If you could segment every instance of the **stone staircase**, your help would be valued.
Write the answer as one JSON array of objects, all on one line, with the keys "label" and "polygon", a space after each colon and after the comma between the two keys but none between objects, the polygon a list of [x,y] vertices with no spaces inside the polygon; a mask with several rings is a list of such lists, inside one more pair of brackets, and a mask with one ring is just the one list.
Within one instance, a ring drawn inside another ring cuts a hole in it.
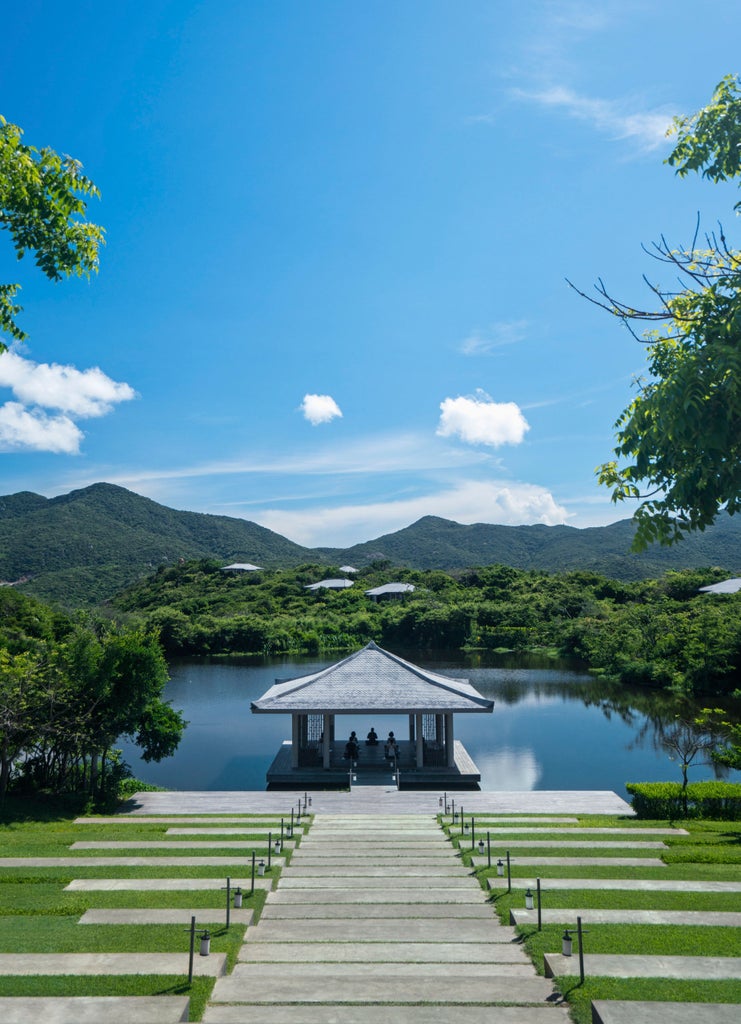
[{"label": "stone staircase", "polygon": [[456,1007],[463,1009],[467,1024],[490,1023],[494,1005],[499,1024],[564,1024],[569,1018],[550,981],[538,976],[516,939],[515,929],[500,924],[476,879],[470,875],[433,815],[318,815],[268,899],[259,924],[249,929],[233,974],[218,979],[203,1019],[206,1024],[238,1024],[264,1020],[276,1024],[375,1024],[386,1015],[406,1024],[429,1024],[449,1020]]}]

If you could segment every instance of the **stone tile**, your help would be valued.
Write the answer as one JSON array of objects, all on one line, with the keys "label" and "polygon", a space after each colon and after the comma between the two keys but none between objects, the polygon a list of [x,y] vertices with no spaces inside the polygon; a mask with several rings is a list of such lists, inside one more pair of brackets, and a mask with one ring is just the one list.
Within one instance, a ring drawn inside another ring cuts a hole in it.
[{"label": "stone tile", "polygon": [[[400,1024],[451,1024],[451,1007],[445,1004],[418,1006],[405,1005],[353,1006],[323,1003],[316,1005],[270,1005],[269,1024],[379,1024],[383,1021],[394,1021]],[[465,1024],[559,1024],[567,1024],[569,1018],[564,1006],[497,1006],[495,1018],[490,1007],[468,1005],[465,1010]],[[210,1004],[203,1015],[203,1024],[252,1024],[260,1019],[254,1008],[246,1004],[228,1005]]]},{"label": "stone tile", "polygon": [[[654,956],[638,955],[584,955],[585,974],[591,976],[628,978],[633,977],[647,977],[695,980],[741,979],[741,958],[733,957]],[[544,959],[546,977],[580,974],[578,956],[564,957],[560,954],[547,953]]]},{"label": "stone tile", "polygon": [[[475,964],[489,964],[495,974],[499,964],[510,964],[508,971],[512,977],[533,977],[532,963],[520,946],[509,943],[479,942],[474,943],[389,941],[370,943],[366,941],[300,942],[263,942],[245,942],[239,956],[240,962],[257,963],[298,963],[421,964],[447,964],[451,966]],[[510,970],[518,965],[522,971]]]},{"label": "stone tile", "polygon": [[[576,925],[577,916],[581,916],[584,923],[605,924],[624,923],[654,925],[675,925],[741,927],[741,912],[704,911],[639,910],[630,908],[613,910],[590,908],[583,909],[542,909],[541,918],[544,924],[560,923]],[[510,914],[513,924],[522,925],[537,923],[537,911],[512,910]]]},{"label": "stone tile", "polygon": [[0,1019],[5,1024],[37,1024],[42,1021],[46,1024],[98,1024],[102,1021],[121,1022],[128,1024],[173,1024],[189,1020],[189,997],[62,997],[0,997]]},{"label": "stone tile", "polygon": [[660,1002],[636,1001],[616,1001],[594,1000],[592,1004],[592,1024],[738,1024],[739,1008],[737,1004]]},{"label": "stone tile", "polygon": [[[188,975],[189,958],[187,950],[181,953],[55,953],[18,955],[14,953],[0,954],[0,976],[65,975],[91,976],[96,975]],[[208,956],[196,955],[194,959],[194,973],[200,976],[217,977],[224,975],[226,968],[226,954],[212,954]]]},{"label": "stone tile", "polygon": [[[135,879],[74,879],[65,887],[65,891],[185,891],[221,889],[225,882],[225,878],[181,878],[169,879],[165,878]],[[251,883],[249,877],[247,879],[232,877],[232,883],[234,887],[240,886],[244,892],[249,892]],[[273,879],[266,877],[255,879],[255,888],[270,889],[273,883]]]},{"label": "stone tile", "polygon": [[[540,880],[543,889],[562,890],[609,890],[683,892],[741,892],[741,881],[668,880],[660,879],[612,879],[549,878]],[[512,888],[535,888],[536,878],[512,878]],[[495,877],[488,879],[489,889],[506,888],[507,882],[506,878]]]},{"label": "stone tile", "polygon": [[[190,927],[191,917],[196,916],[197,925],[214,923],[225,924],[226,911],[224,907],[210,909],[200,908],[189,910],[153,908],[90,909],[83,914],[78,923],[82,925],[119,925],[123,924],[146,925],[159,925],[182,924]],[[232,908],[230,914],[231,924],[248,925],[252,923],[253,911],[242,908],[238,909]]]}]

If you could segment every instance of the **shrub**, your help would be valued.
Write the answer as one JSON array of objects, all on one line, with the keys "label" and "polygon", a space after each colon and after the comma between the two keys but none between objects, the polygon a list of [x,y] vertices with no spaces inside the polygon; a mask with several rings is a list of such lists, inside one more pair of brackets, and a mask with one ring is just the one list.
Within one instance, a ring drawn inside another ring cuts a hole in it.
[{"label": "shrub", "polygon": [[681,783],[669,782],[643,783],[628,783],[625,788],[632,796],[632,806],[639,819],[655,819],[699,818],[723,820],[741,820],[741,784],[716,781],[689,783],[684,791]]}]

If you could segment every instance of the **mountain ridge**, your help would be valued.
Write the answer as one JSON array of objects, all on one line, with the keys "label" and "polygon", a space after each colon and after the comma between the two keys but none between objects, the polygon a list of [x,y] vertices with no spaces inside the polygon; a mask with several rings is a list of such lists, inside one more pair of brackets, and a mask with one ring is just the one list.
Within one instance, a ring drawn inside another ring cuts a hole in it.
[{"label": "mountain ridge", "polygon": [[548,526],[541,524],[516,526],[482,523],[464,525],[431,514],[397,531],[348,547],[306,548],[258,524],[242,519],[173,509],[114,484],[98,483],[48,499],[29,491],[0,497],[0,581],[46,599],[72,606],[100,603],[163,564],[205,558],[250,562],[271,569],[314,563],[329,567],[351,562],[361,567],[377,560],[418,569],[458,570],[477,565],[500,564],[552,572],[583,569],[626,580],[660,575],[667,570],[718,565],[733,573],[741,573],[741,518],[725,517],[713,527],[668,549],[655,546],[640,555],[629,551],[635,529],[630,519],[601,527]]}]

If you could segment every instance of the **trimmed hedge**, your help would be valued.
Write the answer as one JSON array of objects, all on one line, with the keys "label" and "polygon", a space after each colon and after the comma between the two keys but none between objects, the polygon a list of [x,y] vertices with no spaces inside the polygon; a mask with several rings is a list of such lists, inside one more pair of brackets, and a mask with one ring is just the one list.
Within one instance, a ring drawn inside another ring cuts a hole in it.
[{"label": "trimmed hedge", "polygon": [[639,819],[654,819],[699,818],[722,820],[741,820],[741,784],[716,781],[689,783],[685,790],[680,783],[670,782],[638,783],[626,783],[626,789],[632,796],[632,806]]}]

